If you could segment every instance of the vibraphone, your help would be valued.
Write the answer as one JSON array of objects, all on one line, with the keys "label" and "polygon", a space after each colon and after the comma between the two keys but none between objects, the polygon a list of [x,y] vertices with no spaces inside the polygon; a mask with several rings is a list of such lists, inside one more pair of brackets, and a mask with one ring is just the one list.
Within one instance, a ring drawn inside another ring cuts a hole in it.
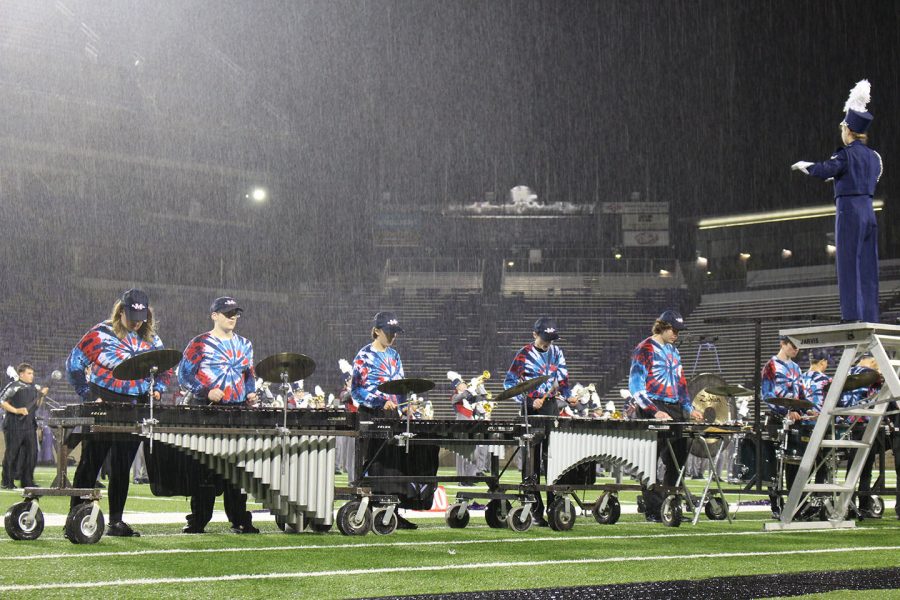
[{"label": "vibraphone", "polygon": [[[699,444],[716,445],[721,438],[747,431],[742,425],[696,423],[650,420],[604,420],[546,417],[531,417],[531,424],[547,438],[546,486],[522,484],[533,492],[549,491],[559,495],[547,508],[548,521],[552,529],[567,530],[574,525],[576,504],[583,509],[589,509],[597,522],[612,525],[618,520],[621,510],[617,496],[619,491],[660,484],[657,480],[657,463],[661,453],[670,451],[669,439],[688,438]],[[685,496],[698,517],[701,504],[706,506],[707,515],[714,519],[727,518],[727,509],[719,482],[711,470],[707,486],[699,501],[694,501],[683,482],[668,491],[671,495],[663,505],[662,521],[669,526],[679,526],[681,521],[681,505]],[[597,462],[620,467],[636,479],[639,485],[595,484],[592,469]],[[603,491],[595,503],[584,503],[572,493],[585,490]],[[590,477],[579,481],[578,468],[586,464],[591,470]],[[720,493],[708,497],[709,485],[715,481]]]},{"label": "vibraphone", "polygon": [[137,434],[148,440],[149,463],[153,461],[152,452],[187,460],[187,465],[180,468],[150,469],[150,475],[154,493],[190,496],[192,481],[159,481],[160,471],[197,474],[191,465],[201,465],[226,481],[242,488],[273,514],[280,526],[302,531],[307,525],[314,530],[327,531],[332,526],[335,483],[335,448],[337,435],[355,435],[353,416],[343,411],[326,409],[297,411],[288,411],[287,426],[283,427],[283,411],[271,409],[239,409],[224,407],[165,406],[154,408],[153,423],[149,419],[149,407],[103,403],[67,406],[65,415],[91,418],[94,424],[85,428],[85,435],[108,435]]}]

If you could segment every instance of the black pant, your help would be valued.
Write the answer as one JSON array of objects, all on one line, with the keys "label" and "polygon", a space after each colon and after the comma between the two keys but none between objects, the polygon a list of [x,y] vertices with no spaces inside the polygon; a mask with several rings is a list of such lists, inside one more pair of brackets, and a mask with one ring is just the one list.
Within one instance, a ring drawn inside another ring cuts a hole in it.
[{"label": "black pant", "polygon": [[[861,469],[857,488],[859,492],[871,492],[871,488],[872,474],[876,458],[884,453],[886,446],[883,433],[879,431],[875,438]],[[858,496],[857,506],[861,510],[868,510],[871,506],[871,496],[867,494]],[[857,450],[853,449],[849,454],[847,465],[848,472],[851,467],[856,455]],[[860,429],[853,432],[852,438],[858,441],[862,439],[863,431]],[[895,463],[896,461],[896,449],[895,451]]]},{"label": "black pant", "polygon": [[[532,468],[533,482],[539,485],[542,472],[545,472],[546,459],[549,441],[545,436],[539,443],[530,448],[531,455],[530,457]],[[541,497],[540,493],[535,494],[536,501],[532,507],[531,511],[535,519],[540,519],[544,518],[545,507]],[[546,493],[548,507],[556,498],[556,494],[548,490]],[[547,484],[551,484],[548,480]]]},{"label": "black pant", "polygon": [[22,487],[35,487],[34,477],[37,447],[36,428],[32,427],[8,427],[4,429],[4,433],[6,448],[2,465],[2,486],[12,487],[17,474],[21,482]]},{"label": "black pant", "polygon": [[[110,470],[107,491],[109,503],[109,523],[121,522],[127,498],[131,474],[130,469],[141,441],[137,438],[124,441],[86,437],[82,444],[82,455],[73,480],[73,488],[94,488],[102,465],[108,454],[110,458]],[[72,507],[83,501],[79,498],[73,497],[71,501]]]},{"label": "black pant", "polygon": [[[187,516],[187,522],[189,526],[202,529],[208,524],[212,517],[216,495],[216,488],[214,484],[200,486],[197,492],[192,495],[190,500],[191,514]],[[238,527],[252,525],[252,515],[247,510],[247,495],[242,492],[239,486],[236,486],[230,482],[225,482],[223,496],[225,512],[232,526]]]},{"label": "black pant", "polygon": [[[670,492],[662,486],[672,487],[676,484],[680,470],[676,466],[676,460],[679,467],[684,465],[688,452],[688,440],[682,436],[668,438],[673,450],[670,453],[666,439],[661,439],[658,448],[658,459],[662,462],[664,471],[662,481],[663,486],[657,485],[647,487],[642,484],[642,493],[644,504],[645,515],[659,516],[663,501]],[[671,416],[675,422],[685,422],[690,419],[679,404],[670,404],[660,403],[657,408]]]}]

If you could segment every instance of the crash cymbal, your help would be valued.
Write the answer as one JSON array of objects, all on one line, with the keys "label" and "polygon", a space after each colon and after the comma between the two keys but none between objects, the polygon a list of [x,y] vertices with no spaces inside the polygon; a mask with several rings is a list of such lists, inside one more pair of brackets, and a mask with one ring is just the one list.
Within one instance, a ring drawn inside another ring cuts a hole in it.
[{"label": "crash cymbal", "polygon": [[387,394],[396,395],[421,394],[429,391],[435,387],[435,383],[429,379],[409,378],[389,381],[380,384],[377,389],[382,392]]},{"label": "crash cymbal", "polygon": [[494,399],[495,401],[499,401],[508,399],[530,391],[536,388],[551,378],[549,375],[544,375],[527,380],[522,382],[499,393]]},{"label": "crash cymbal", "polygon": [[873,369],[866,369],[858,373],[848,375],[845,381],[842,391],[843,392],[860,388],[866,388],[882,384],[884,379],[879,372]]},{"label": "crash cymbal", "polygon": [[287,381],[296,381],[305,379],[315,372],[316,364],[314,360],[306,355],[295,353],[278,353],[269,356],[258,363],[255,367],[256,374],[265,381],[281,383],[282,379],[282,373],[287,373]]},{"label": "crash cymbal", "polygon": [[703,414],[703,421],[707,423],[723,423],[728,421],[730,417],[730,409],[726,397],[710,393],[709,390],[703,390],[692,400],[693,408]]},{"label": "crash cymbal", "polygon": [[813,408],[813,403],[806,400],[795,398],[784,398],[774,397],[772,398],[767,398],[766,401],[771,404],[793,410],[805,411]]},{"label": "crash cymbal", "polygon": [[719,396],[729,397],[750,396],[754,394],[753,390],[751,390],[741,385],[727,385],[709,387],[705,389],[710,393]]},{"label": "crash cymbal", "polygon": [[155,366],[158,374],[170,369],[178,364],[182,357],[182,353],[172,349],[158,349],[136,355],[125,360],[115,367],[112,372],[114,378],[120,380],[138,380],[148,378]]}]

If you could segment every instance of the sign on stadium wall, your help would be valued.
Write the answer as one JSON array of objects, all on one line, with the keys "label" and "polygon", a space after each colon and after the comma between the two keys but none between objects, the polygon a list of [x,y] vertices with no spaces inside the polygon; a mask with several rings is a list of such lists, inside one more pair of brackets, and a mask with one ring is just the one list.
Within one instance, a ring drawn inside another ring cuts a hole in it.
[{"label": "sign on stadium wall", "polygon": [[602,212],[605,214],[635,214],[664,213],[668,214],[669,210],[669,202],[628,202],[626,203],[602,203]]},{"label": "sign on stadium wall", "polygon": [[622,234],[623,245],[627,247],[636,247],[669,246],[669,231],[623,231]]}]

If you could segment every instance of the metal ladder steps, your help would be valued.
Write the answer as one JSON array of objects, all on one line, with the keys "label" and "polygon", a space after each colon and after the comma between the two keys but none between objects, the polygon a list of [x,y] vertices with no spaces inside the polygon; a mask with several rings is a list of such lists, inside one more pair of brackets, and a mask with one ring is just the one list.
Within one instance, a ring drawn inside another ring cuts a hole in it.
[{"label": "metal ladder steps", "polygon": [[831,484],[806,484],[803,489],[806,492],[834,492],[838,493],[854,491],[855,487],[851,485]]},{"label": "metal ladder steps", "polygon": [[865,442],[852,440],[825,439],[820,442],[820,447],[845,448],[863,448],[869,446]]},{"label": "metal ladder steps", "polygon": [[875,409],[855,408],[838,408],[830,413],[834,416],[883,416],[884,412]]}]

